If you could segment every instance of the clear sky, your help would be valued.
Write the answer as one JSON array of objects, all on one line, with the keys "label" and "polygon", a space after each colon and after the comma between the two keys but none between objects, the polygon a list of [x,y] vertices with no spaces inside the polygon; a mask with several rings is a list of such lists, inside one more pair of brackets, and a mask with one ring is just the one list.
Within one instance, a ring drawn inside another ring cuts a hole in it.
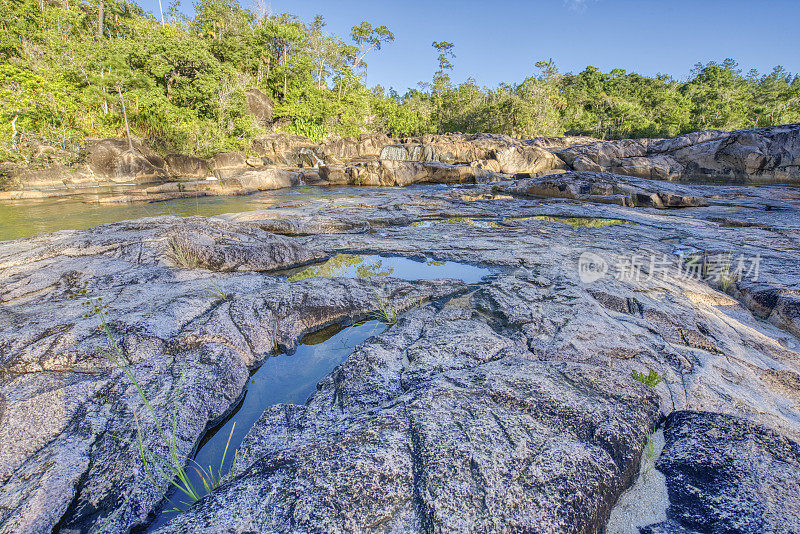
[{"label": "clear sky", "polygon": [[[616,67],[649,75],[664,73],[685,80],[695,62],[735,58],[745,71],[754,68],[766,73],[777,64],[792,72],[800,72],[800,0],[421,0],[268,0],[274,13],[289,12],[308,22],[317,14],[323,15],[328,23],[328,30],[342,37],[349,35],[349,28],[363,20],[389,27],[397,39],[368,59],[368,84],[393,87],[401,93],[421,80],[430,80],[436,67],[436,53],[431,46],[432,41],[446,40],[455,43],[453,81],[460,82],[471,76],[481,85],[496,87],[499,82],[517,82],[533,72],[536,60],[552,58],[561,72],[578,72],[588,65],[594,65],[605,72]],[[139,0],[144,8],[158,12],[158,0]],[[191,0],[183,0],[183,11],[192,12]],[[244,7],[251,7],[251,0],[239,0]]]}]

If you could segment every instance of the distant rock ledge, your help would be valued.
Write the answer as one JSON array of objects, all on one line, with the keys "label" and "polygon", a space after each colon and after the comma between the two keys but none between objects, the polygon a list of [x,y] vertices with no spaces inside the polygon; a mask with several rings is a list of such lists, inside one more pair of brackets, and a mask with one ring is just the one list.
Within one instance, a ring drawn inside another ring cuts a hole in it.
[{"label": "distant rock ledge", "polygon": [[185,196],[228,195],[288,187],[300,183],[363,186],[400,186],[418,183],[476,183],[515,177],[539,176],[572,170],[579,171],[612,172],[619,175],[683,182],[712,180],[722,183],[800,184],[800,123],[728,132],[712,130],[686,134],[672,139],[631,139],[607,141],[583,137],[548,137],[520,140],[497,134],[450,134],[394,139],[382,134],[366,134],[356,137],[330,139],[318,144],[297,135],[277,133],[254,139],[249,153],[222,153],[208,159],[182,154],[157,155],[143,142],[114,138],[88,141],[84,150],[76,157],[77,163],[47,165],[52,152],[43,146],[34,167],[0,164],[7,190],[0,192],[0,199],[40,198],[77,194],[102,185],[127,185],[128,191],[108,201],[146,201]]}]

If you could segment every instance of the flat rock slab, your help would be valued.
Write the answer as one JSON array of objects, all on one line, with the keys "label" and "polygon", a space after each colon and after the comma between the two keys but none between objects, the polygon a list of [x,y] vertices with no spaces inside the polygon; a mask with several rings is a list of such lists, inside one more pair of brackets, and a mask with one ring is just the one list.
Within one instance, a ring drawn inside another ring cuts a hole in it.
[{"label": "flat rock slab", "polygon": [[[158,512],[164,487],[150,484],[133,447],[111,436],[135,437],[136,420],[148,422],[136,391],[99,351],[109,346],[79,301],[67,297],[85,284],[109,306],[110,326],[159,414],[171,416],[182,374],[185,382],[176,424],[180,458],[188,458],[206,429],[236,405],[252,369],[277,349],[290,351],[302,335],[330,324],[367,317],[376,307],[373,281],[317,277],[290,283],[273,272],[336,256],[398,255],[425,262],[459,262],[491,268],[492,275],[469,286],[457,280],[381,281],[386,298],[401,310],[414,309],[380,337],[367,341],[326,377],[305,405],[268,408],[243,444],[233,480],[177,520],[244,531],[307,525],[316,529],[466,530],[471,523],[485,532],[540,524],[555,532],[601,532],[610,507],[636,474],[645,431],[661,416],[677,410],[701,410],[745,418],[797,441],[800,437],[800,343],[797,338],[800,280],[800,195],[792,189],[663,184],[632,177],[583,172],[462,187],[382,188],[277,202],[260,211],[214,218],[158,218],[120,222],[83,231],[67,231],[0,244],[0,529],[11,532],[89,531],[102,524],[111,532],[125,532],[147,523]],[[687,253],[761,255],[759,279],[730,280],[728,284],[679,275]],[[608,261],[609,270],[600,280],[582,281],[577,265],[586,251]],[[547,180],[575,193],[574,198],[515,196]],[[664,380],[651,391],[631,378],[631,371],[656,371]],[[635,257],[646,260],[637,276],[617,276],[616,266]],[[662,203],[603,202],[621,195],[614,186]],[[674,268],[651,277],[649,257],[666,258]],[[145,435],[157,443],[151,424]]]}]

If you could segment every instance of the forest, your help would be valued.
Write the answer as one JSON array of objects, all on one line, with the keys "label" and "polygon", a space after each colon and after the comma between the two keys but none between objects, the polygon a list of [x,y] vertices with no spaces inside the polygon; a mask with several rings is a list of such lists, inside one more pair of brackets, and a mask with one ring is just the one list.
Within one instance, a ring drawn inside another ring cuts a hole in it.
[{"label": "forest", "polygon": [[[125,115],[133,136],[146,139],[159,152],[177,151],[205,156],[221,151],[246,149],[253,138],[271,129],[296,133],[314,139],[379,131],[398,137],[447,132],[493,132],[519,137],[583,134],[602,138],[665,137],[702,129],[733,129],[800,122],[800,77],[778,66],[768,73],[743,72],[733,59],[696,64],[684,82],[663,74],[651,77],[617,68],[605,73],[590,65],[579,73],[561,72],[552,60],[542,60],[529,67],[524,79],[487,89],[471,79],[457,84],[450,77],[457,58],[457,44],[444,41],[431,43],[431,77],[403,94],[380,86],[368,87],[364,81],[369,62],[395,39],[391,29],[377,21],[359,23],[346,37],[329,33],[323,16],[305,22],[290,14],[273,14],[262,0],[247,9],[234,0],[199,0],[193,4],[195,17],[185,17],[177,0],[154,16],[128,0],[0,0],[0,160],[26,161],[30,144],[41,143],[72,152],[88,138],[125,136]],[[248,112],[244,92],[257,87],[274,101],[273,125],[259,125]]]}]

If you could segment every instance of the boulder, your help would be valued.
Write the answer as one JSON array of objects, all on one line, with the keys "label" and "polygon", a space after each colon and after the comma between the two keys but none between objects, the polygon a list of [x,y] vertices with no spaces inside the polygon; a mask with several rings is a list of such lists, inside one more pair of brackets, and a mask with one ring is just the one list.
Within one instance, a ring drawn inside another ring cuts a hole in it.
[{"label": "boulder", "polygon": [[89,142],[84,151],[83,162],[91,173],[102,180],[117,182],[154,183],[165,181],[167,177],[165,161],[159,156],[154,154],[142,143],[138,141],[133,141],[133,150],[131,150],[128,140],[119,138],[108,138]]},{"label": "boulder", "polygon": [[599,172],[606,171],[637,177],[676,181],[710,180],[734,183],[756,182],[761,183],[800,183],[800,124],[785,125],[728,132],[714,130],[689,133],[672,139],[650,140],[623,140],[602,142],[568,148],[559,152],[559,156],[574,170]]},{"label": "boulder", "polygon": [[616,204],[631,207],[673,208],[707,206],[709,201],[705,198],[693,195],[690,190],[679,185],[664,183],[607,173],[583,172],[568,172],[552,175],[535,178],[524,178],[508,183],[504,183],[497,186],[500,192],[520,196],[574,199],[593,202]]},{"label": "boulder", "polygon": [[221,180],[232,177],[244,171],[248,168],[246,155],[236,152],[217,153],[209,162],[209,166],[215,177]]},{"label": "boulder", "polygon": [[293,166],[299,166],[299,161],[297,151],[300,148],[311,148],[315,147],[316,143],[304,137],[298,135],[283,133],[273,133],[254,139],[252,143],[252,148],[258,155],[262,157],[266,156],[276,163]]},{"label": "boulder", "polygon": [[378,133],[362,134],[357,138],[353,137],[336,138],[323,141],[320,145],[320,150],[326,160],[330,163],[350,160],[358,158],[375,158],[380,155],[384,147],[391,144],[392,140],[384,134]]},{"label": "boulder", "polygon": [[274,167],[261,167],[249,170],[225,180],[220,181],[219,186],[224,189],[229,188],[234,188],[242,192],[271,190],[289,187],[299,184],[300,173]]},{"label": "boulder", "polygon": [[170,154],[165,157],[166,166],[168,171],[171,176],[183,178],[203,178],[209,176],[211,172],[208,162],[204,159],[194,156],[181,154]]},{"label": "boulder", "polygon": [[507,174],[524,174],[536,175],[548,171],[565,168],[564,162],[552,153],[542,148],[531,145],[518,145],[514,146],[495,150],[493,154],[494,158],[498,163],[500,172]]},{"label": "boulder", "polygon": [[419,183],[473,183],[492,180],[495,175],[489,171],[475,166],[465,165],[455,165],[433,162],[428,162],[393,160],[382,160],[346,165],[326,165],[320,167],[320,177],[332,184],[339,184],[377,186],[404,186]]},{"label": "boulder", "polygon": [[507,136],[496,134],[448,134],[444,135],[426,135],[419,139],[408,139],[399,144],[388,146],[381,150],[380,160],[438,162],[450,164],[469,163],[474,161],[490,159],[494,150],[505,148],[516,144],[515,140]]},{"label": "boulder", "polygon": [[272,123],[273,108],[274,106],[272,99],[258,89],[254,89],[246,90],[245,95],[249,111],[260,125],[266,126]]},{"label": "boulder", "polygon": [[669,497],[666,521],[641,529],[643,534],[698,532],[735,532],[745,534],[758,534],[766,532],[800,532],[800,444],[766,427],[735,416],[701,412],[680,411],[671,413],[664,424],[665,446],[656,467],[664,474]]}]

